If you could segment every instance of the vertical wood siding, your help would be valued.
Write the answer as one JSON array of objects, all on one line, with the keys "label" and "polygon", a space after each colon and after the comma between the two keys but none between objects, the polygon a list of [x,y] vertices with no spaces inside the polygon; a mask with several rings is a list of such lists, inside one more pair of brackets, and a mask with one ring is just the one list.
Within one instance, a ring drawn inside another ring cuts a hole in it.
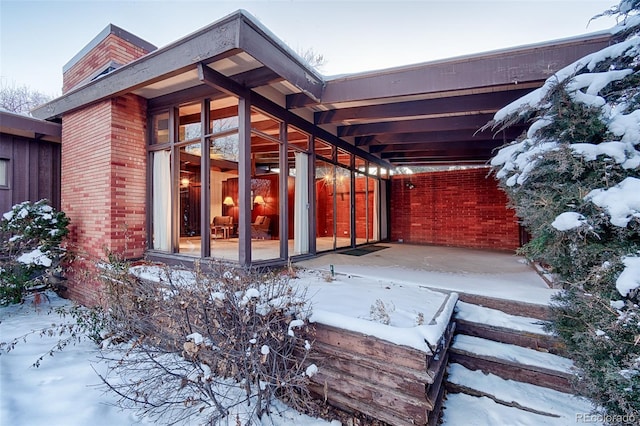
[{"label": "vertical wood siding", "polygon": [[53,206],[58,209],[60,208],[60,157],[61,153],[60,144],[44,141],[40,141],[7,134],[0,134],[0,158],[9,160],[9,188],[0,188],[0,210],[5,213],[15,204],[25,201],[37,201],[44,198],[50,200]]}]

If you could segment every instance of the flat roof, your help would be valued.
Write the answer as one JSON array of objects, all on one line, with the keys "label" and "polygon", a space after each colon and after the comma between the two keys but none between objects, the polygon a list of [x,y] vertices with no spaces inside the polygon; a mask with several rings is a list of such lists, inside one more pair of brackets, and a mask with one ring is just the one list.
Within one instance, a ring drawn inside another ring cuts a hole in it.
[{"label": "flat roof", "polygon": [[612,43],[613,35],[605,32],[399,67],[340,76],[324,77],[310,66],[247,11],[239,10],[168,45],[119,68],[103,77],[73,90],[33,111],[34,116],[50,119],[99,101],[131,92],[148,99],[150,103],[169,97],[179,100],[188,95],[196,98],[224,86],[237,94],[251,92],[276,104],[338,141],[386,163],[396,165],[469,164],[485,164],[497,147],[523,130],[522,125],[497,136],[488,131],[478,132],[500,108],[538,87],[559,69]]},{"label": "flat roof", "polygon": [[15,135],[31,139],[39,139],[59,143],[61,142],[61,125],[59,124],[7,111],[0,110],[0,133]]}]

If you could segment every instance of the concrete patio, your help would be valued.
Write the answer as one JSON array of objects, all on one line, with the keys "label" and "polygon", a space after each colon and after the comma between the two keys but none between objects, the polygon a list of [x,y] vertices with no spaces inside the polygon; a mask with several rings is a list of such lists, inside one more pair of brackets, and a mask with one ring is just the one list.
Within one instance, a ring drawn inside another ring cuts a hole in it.
[{"label": "concrete patio", "polygon": [[393,243],[379,243],[384,249],[360,256],[347,255],[340,252],[327,253],[312,259],[297,262],[296,266],[329,272],[332,264],[335,273],[365,277],[377,280],[386,280],[431,288],[542,305],[547,305],[551,297],[558,290],[551,289],[529,263],[522,257],[508,252],[504,252],[437,246],[414,245]]}]

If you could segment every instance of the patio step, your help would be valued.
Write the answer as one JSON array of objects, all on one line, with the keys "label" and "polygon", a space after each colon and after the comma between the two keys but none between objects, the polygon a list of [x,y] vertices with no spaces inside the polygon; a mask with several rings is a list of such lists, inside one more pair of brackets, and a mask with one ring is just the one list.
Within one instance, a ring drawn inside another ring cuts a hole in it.
[{"label": "patio step", "polygon": [[[455,411],[462,409],[467,413],[474,412],[473,424],[539,424],[562,425],[576,422],[576,413],[588,414],[592,408],[589,402],[572,395],[571,383],[573,362],[562,356],[565,352],[562,344],[552,335],[544,330],[543,323],[548,314],[547,307],[495,299],[480,296],[476,299],[460,297],[456,310],[456,335],[451,346],[446,386],[447,396],[443,418],[445,425],[458,425],[463,415]],[[519,312],[525,312],[527,316],[515,315]],[[482,306],[471,301],[481,302]]]},{"label": "patio step", "polygon": [[571,424],[575,422],[577,413],[590,413],[592,406],[586,399],[577,397],[569,393],[549,389],[541,386],[504,379],[493,374],[475,370],[471,370],[459,364],[453,363],[449,367],[448,385],[450,392],[454,391],[478,398],[488,398],[498,404],[509,407],[558,420],[558,424]]},{"label": "patio step", "polygon": [[[519,425],[552,426],[564,426],[576,424],[579,415],[586,415],[590,412],[578,412],[571,418],[548,416],[527,411],[501,404],[486,396],[479,397],[472,396],[465,393],[450,393],[446,399],[442,419],[442,426],[474,425]],[[596,425],[600,423],[589,423]]]},{"label": "patio step", "polygon": [[459,295],[459,300],[466,303],[501,311],[510,315],[527,317],[545,321],[549,319],[549,306],[532,303],[492,297],[460,292]]},{"label": "patio step", "polygon": [[451,348],[450,360],[473,370],[481,370],[487,373],[492,373],[503,378],[542,386],[561,391],[570,391],[571,387],[570,381],[572,377],[571,368],[573,364],[569,359],[560,356],[515,345],[502,343],[476,337],[463,335],[457,335]]},{"label": "patio step", "polygon": [[544,329],[544,321],[534,318],[508,314],[500,310],[483,307],[459,301],[456,306],[456,321],[458,334],[483,338],[503,343],[511,344],[564,356],[565,352],[564,346],[560,340]]}]

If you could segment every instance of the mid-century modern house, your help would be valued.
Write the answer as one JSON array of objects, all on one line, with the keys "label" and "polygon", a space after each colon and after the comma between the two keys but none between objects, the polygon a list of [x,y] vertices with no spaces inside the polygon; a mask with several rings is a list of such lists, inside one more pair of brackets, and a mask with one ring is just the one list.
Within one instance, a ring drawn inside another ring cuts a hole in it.
[{"label": "mid-century modern house", "polygon": [[[518,135],[522,128],[495,135],[490,131],[477,132],[500,108],[537,87],[560,68],[611,43],[611,35],[602,33],[518,48],[332,78],[319,74],[247,12],[239,11],[160,49],[111,24],[64,66],[63,95],[35,110],[34,116],[62,124],[62,208],[71,219],[71,239],[79,248],[99,257],[105,248],[123,253],[128,257],[187,263],[196,259],[222,259],[246,266],[285,263],[290,259],[380,241],[396,241],[514,251],[522,241],[517,219],[485,166],[494,149]],[[399,166],[443,166],[434,172],[410,174],[391,173]]]}]

